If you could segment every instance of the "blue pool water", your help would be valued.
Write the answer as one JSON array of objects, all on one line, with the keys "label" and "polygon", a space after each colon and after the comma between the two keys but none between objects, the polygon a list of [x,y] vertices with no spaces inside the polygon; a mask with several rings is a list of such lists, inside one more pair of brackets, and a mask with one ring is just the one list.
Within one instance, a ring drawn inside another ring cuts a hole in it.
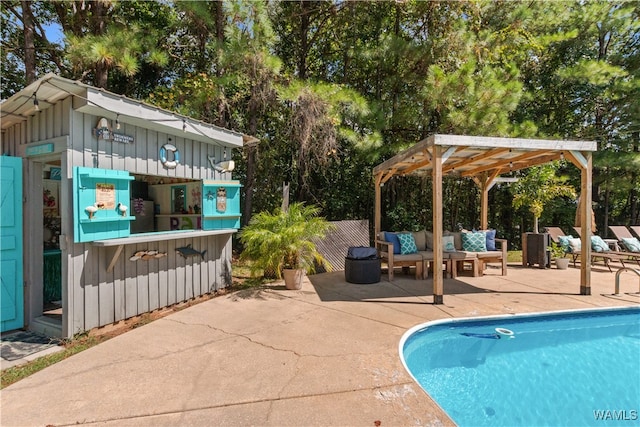
[{"label": "blue pool water", "polygon": [[[615,309],[604,309],[467,319],[453,319],[423,324],[409,330],[400,341],[400,354],[406,369],[420,385],[459,426],[640,426],[640,307]],[[498,334],[495,328],[504,328],[513,332],[512,336]]]}]

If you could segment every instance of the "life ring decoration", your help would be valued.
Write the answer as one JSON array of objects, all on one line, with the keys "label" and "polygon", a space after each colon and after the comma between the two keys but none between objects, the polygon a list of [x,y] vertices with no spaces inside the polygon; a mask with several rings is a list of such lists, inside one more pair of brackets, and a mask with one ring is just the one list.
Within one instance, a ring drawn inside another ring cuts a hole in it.
[{"label": "life ring decoration", "polygon": [[[163,166],[168,169],[172,169],[176,168],[180,161],[180,157],[178,149],[172,144],[167,143],[163,145],[160,149],[160,160]],[[172,159],[168,159],[168,153],[172,153],[171,155]]]}]

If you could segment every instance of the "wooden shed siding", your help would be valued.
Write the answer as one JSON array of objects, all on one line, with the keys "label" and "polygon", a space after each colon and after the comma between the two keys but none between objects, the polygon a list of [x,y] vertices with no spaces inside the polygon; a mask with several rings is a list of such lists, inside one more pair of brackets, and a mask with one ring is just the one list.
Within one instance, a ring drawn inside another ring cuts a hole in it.
[{"label": "wooden shed siding", "polygon": [[[79,332],[102,326],[187,300],[228,286],[231,259],[231,235],[226,235],[172,240],[145,244],[125,245],[111,273],[105,271],[115,252],[116,247],[97,247],[87,243],[73,244],[73,222],[70,215],[66,219],[69,269],[66,274],[69,292],[66,306],[72,313],[73,321],[69,330],[63,332],[69,336]],[[134,144],[125,144],[99,140],[92,134],[99,117],[73,111],[71,120],[72,134],[72,146],[65,156],[69,165],[124,170],[139,174],[196,179],[230,179],[210,168],[207,156],[214,156],[218,159],[223,159],[223,148],[125,124],[116,132],[134,136]],[[159,163],[159,149],[168,142],[174,144],[180,152],[181,162],[175,169],[166,169]],[[129,261],[134,253],[145,250],[155,250],[168,254],[160,259]],[[204,261],[198,256],[185,259],[176,253],[176,248],[189,245],[199,251],[207,250]],[[71,194],[72,167],[66,167],[66,177],[68,181],[67,192]],[[64,206],[72,206],[70,198]]]},{"label": "wooden shed siding", "polygon": [[[2,152],[15,156],[24,155],[25,144],[70,135],[69,148],[61,154],[60,208],[63,213],[61,226],[63,319],[62,332],[67,338],[78,332],[105,325],[171,305],[226,287],[230,282],[231,258],[231,235],[224,235],[154,242],[147,244],[126,245],[111,272],[107,272],[107,267],[117,247],[96,247],[89,243],[73,244],[73,189],[72,174],[74,166],[97,167],[171,178],[178,177],[200,180],[207,179],[230,179],[230,174],[221,174],[210,167],[208,157],[215,157],[217,161],[223,160],[225,148],[123,123],[121,129],[112,131],[134,136],[134,143],[128,144],[99,140],[92,133],[100,117],[74,111],[72,97],[68,97],[51,108],[38,112],[27,120],[5,130],[2,136]],[[26,170],[30,180],[25,195],[27,199],[24,215],[28,218],[40,218],[42,183],[36,178],[42,174],[41,164],[28,162]],[[180,150],[181,162],[175,169],[164,169],[159,160],[159,149],[169,141]],[[33,261],[25,277],[28,292],[42,293],[42,285],[34,286],[42,276],[42,262]],[[25,236],[29,243],[26,255],[27,259],[40,260],[42,235],[26,232]],[[155,250],[166,253],[166,257],[145,261],[128,261],[134,253],[143,250]],[[176,253],[176,248],[189,245],[199,251],[207,250],[204,261],[198,256],[185,259]],[[31,307],[31,311],[36,313],[38,300]],[[231,148],[227,148],[227,159],[231,158]]]}]

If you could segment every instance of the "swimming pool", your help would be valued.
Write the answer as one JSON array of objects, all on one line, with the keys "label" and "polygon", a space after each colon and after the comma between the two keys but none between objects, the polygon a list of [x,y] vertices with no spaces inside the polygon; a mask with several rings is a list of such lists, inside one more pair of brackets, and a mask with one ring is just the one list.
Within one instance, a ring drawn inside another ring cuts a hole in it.
[{"label": "swimming pool", "polygon": [[584,310],[434,321],[416,326],[405,333],[400,343],[400,355],[406,369],[421,386],[459,426],[583,426],[638,425],[640,421],[640,307]]}]

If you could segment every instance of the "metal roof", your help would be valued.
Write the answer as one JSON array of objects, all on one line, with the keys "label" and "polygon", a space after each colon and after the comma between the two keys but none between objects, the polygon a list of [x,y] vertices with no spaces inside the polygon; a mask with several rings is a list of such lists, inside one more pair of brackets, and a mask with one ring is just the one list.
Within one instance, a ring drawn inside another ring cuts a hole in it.
[{"label": "metal roof", "polygon": [[[81,112],[120,120],[120,122],[153,129],[177,136],[184,136],[194,140],[220,145],[241,147],[244,141],[252,141],[256,138],[216,126],[135,100],[84,84],[84,83],[63,78],[51,72],[0,103],[1,128],[4,129],[27,120],[27,118],[34,115],[38,110],[42,111],[52,107],[60,101],[70,96],[74,97],[73,108]],[[34,103],[37,98],[37,105]]]}]

